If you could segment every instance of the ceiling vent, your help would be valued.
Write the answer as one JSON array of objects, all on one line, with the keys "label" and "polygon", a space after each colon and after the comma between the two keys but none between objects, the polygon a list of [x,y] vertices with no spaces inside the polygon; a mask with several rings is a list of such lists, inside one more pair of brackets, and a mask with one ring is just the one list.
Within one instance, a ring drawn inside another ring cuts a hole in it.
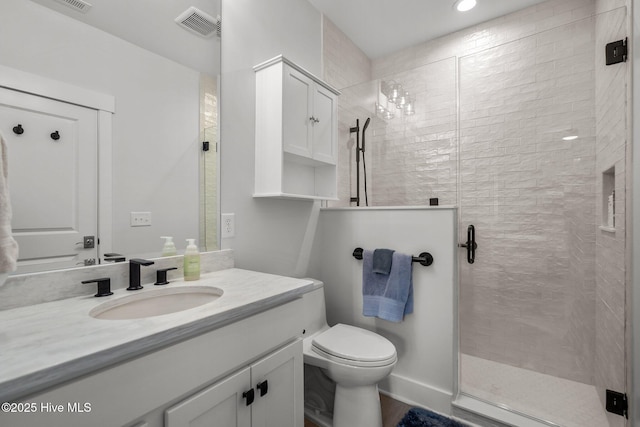
[{"label": "ceiling vent", "polygon": [[87,13],[92,7],[92,5],[82,0],[54,0],[57,2],[65,5],[79,12],[83,13]]},{"label": "ceiling vent", "polygon": [[214,18],[198,9],[194,7],[191,7],[175,19],[176,23],[189,31],[190,31],[203,37],[209,37],[215,34],[219,37],[221,33],[221,21],[220,17]]}]

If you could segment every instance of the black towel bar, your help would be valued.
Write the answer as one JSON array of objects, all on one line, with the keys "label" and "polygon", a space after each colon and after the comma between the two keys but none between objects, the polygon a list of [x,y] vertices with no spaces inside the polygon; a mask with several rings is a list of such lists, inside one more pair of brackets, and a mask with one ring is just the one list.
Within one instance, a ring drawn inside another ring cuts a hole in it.
[{"label": "black towel bar", "polygon": [[[418,257],[412,256],[412,262],[418,262],[424,266],[430,266],[433,262],[433,258],[431,254],[427,252],[421,252]],[[353,252],[353,257],[361,261],[363,257],[363,249],[358,247]]]}]

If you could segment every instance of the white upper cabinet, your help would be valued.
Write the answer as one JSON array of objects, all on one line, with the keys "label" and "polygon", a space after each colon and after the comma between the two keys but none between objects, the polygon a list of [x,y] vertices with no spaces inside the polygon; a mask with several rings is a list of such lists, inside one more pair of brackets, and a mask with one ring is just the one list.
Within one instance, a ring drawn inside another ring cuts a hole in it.
[{"label": "white upper cabinet", "polygon": [[337,131],[337,99],[339,92],[281,55],[253,68],[256,73],[256,158],[255,197],[284,197],[308,199],[336,199]]}]

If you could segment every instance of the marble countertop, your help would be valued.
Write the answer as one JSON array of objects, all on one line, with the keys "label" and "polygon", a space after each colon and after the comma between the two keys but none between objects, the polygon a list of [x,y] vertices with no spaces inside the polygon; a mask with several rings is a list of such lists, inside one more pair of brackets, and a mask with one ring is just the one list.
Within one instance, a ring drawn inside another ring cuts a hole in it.
[{"label": "marble countertop", "polygon": [[[8,310],[0,311],[0,402],[13,401],[91,372],[198,335],[294,299],[311,290],[315,285],[309,279],[298,279],[232,268],[202,275],[200,280],[187,282],[177,279],[162,287],[209,286],[223,289],[224,295],[213,302],[181,312],[133,320],[104,320],[92,318],[89,313],[92,309],[108,300],[133,294],[125,289],[114,290],[113,296],[98,298],[91,296],[77,297]],[[158,286],[147,284],[139,293],[157,290]]]}]

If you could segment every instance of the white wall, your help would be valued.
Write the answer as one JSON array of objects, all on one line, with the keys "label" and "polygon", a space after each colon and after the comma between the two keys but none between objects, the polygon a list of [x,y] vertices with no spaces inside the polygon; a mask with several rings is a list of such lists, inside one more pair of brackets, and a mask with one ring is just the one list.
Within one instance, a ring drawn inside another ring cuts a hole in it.
[{"label": "white wall", "polygon": [[315,211],[317,215],[317,204],[305,201],[253,199],[254,176],[255,104],[255,79],[253,66],[281,54],[316,75],[321,75],[321,15],[307,1],[293,0],[223,0],[222,5],[223,15],[221,109],[221,213],[235,213],[236,237],[222,240],[222,248],[234,248],[237,267],[287,275],[301,276],[305,274],[306,264],[303,247],[313,238]]},{"label": "white wall", "polygon": [[[456,209],[443,208],[365,208],[325,209],[320,212],[318,230],[313,248],[309,275],[325,282],[325,293],[327,304],[327,320],[331,326],[340,322],[360,326],[377,332],[393,342],[398,352],[399,360],[389,379],[381,384],[380,388],[399,398],[449,414],[454,384],[454,365],[457,359],[457,352],[454,347],[456,320],[455,300],[457,296],[455,275],[457,246],[456,239]],[[356,246],[366,249],[388,248],[416,256],[423,251],[431,253],[434,259],[433,265],[427,267],[413,263],[414,301],[414,313],[406,316],[404,322],[396,323],[362,316],[362,263],[351,255]]]},{"label": "white wall", "polygon": [[[32,2],[21,0],[2,0],[0,7],[0,64],[113,96],[116,103],[116,111],[113,117],[113,251],[134,254],[159,253],[162,243],[159,236],[169,234],[183,247],[185,238],[198,236],[198,165],[199,73],[190,69]],[[132,228],[128,225],[130,211],[152,211],[152,226]]]}]

